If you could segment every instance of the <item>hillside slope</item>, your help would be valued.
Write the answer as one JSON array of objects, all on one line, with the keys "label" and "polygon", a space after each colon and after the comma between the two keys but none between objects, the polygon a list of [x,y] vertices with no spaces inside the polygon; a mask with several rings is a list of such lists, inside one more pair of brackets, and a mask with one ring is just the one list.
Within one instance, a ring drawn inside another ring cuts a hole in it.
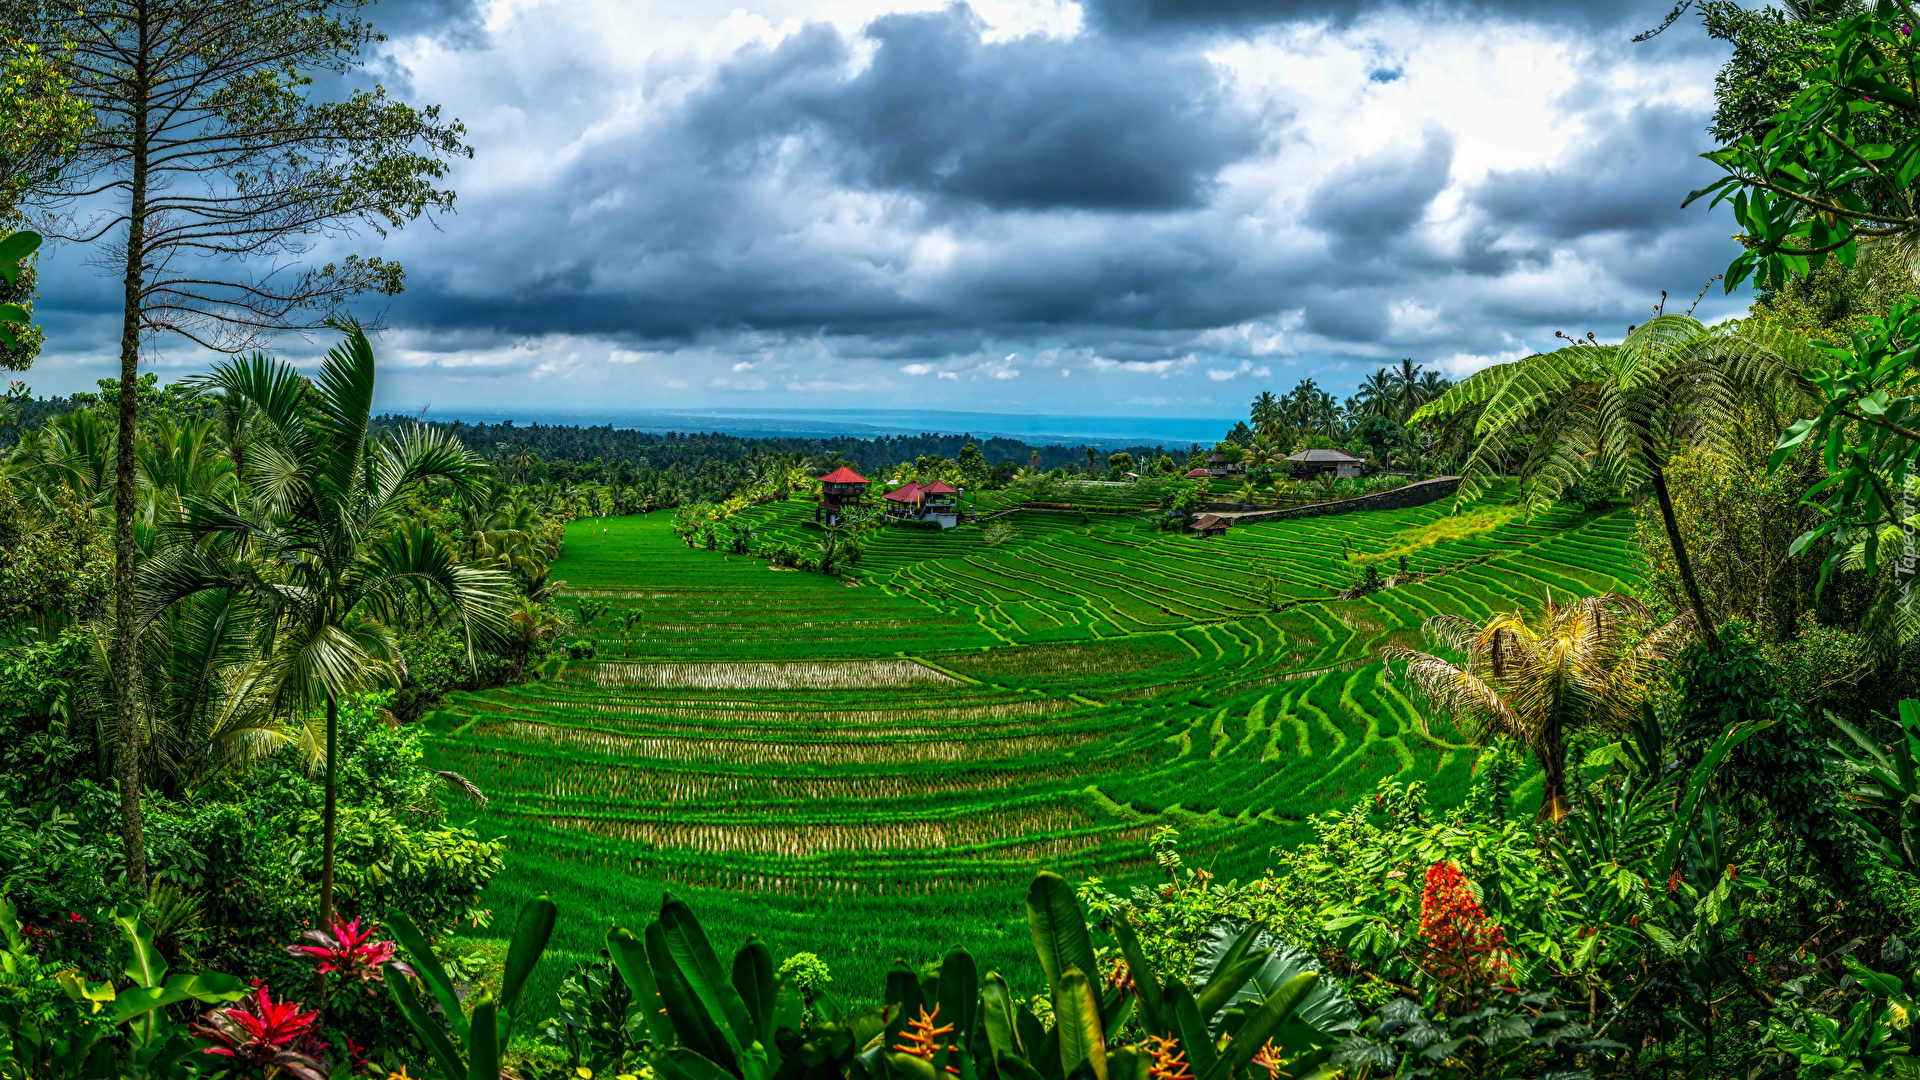
[{"label": "hillside slope", "polygon": [[[489,898],[497,912],[545,890],[564,906],[562,951],[591,954],[608,918],[636,920],[666,887],[687,895],[726,947],[756,932],[780,955],[805,949],[826,958],[847,993],[867,994],[898,953],[920,961],[963,939],[1008,973],[1033,974],[1017,897],[1037,866],[1124,883],[1152,874],[1146,839],[1165,825],[1180,830],[1185,858],[1226,878],[1256,874],[1273,846],[1300,839],[1307,815],[1349,804],[1386,776],[1426,779],[1444,801],[1468,786],[1472,752],[1444,726],[1426,730],[1403,689],[1374,658],[1386,643],[1418,643],[1420,622],[1441,611],[1481,616],[1557,594],[1628,587],[1640,571],[1627,516],[1556,513],[1528,521],[1493,503],[1450,517],[1444,505],[1246,526],[1216,540],[1156,533],[1129,517],[1031,511],[1012,515],[1013,536],[993,545],[977,526],[939,533],[887,528],[871,541],[852,582],[773,568],[756,559],[686,549],[663,514],[575,523],[554,576],[613,607],[594,627],[598,661],[569,663],[539,683],[453,698],[438,719],[433,764],[471,777],[491,796],[478,827],[513,840],[514,856]],[[1358,562],[1405,555],[1411,580],[1356,599],[1340,599]],[[799,500],[755,511],[763,535],[807,536]]]}]

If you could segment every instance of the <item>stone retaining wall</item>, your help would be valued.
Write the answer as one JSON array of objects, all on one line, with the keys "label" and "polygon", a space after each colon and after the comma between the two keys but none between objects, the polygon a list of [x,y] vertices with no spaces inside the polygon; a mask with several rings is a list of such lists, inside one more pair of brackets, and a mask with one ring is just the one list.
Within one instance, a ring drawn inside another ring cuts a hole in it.
[{"label": "stone retaining wall", "polygon": [[1241,513],[1232,520],[1235,525],[1344,513],[1348,511],[1398,509],[1425,505],[1453,495],[1462,480],[1457,475],[1418,482],[1384,492],[1263,512]]}]

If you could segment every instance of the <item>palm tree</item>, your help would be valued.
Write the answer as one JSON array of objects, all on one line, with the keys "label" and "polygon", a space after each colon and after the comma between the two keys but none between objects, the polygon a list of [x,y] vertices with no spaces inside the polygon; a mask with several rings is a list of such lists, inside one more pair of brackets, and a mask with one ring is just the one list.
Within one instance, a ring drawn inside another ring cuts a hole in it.
[{"label": "palm tree", "polygon": [[1635,716],[1663,677],[1661,664],[1676,654],[1694,632],[1688,615],[1654,628],[1643,605],[1629,597],[1609,593],[1560,605],[1549,596],[1536,619],[1521,611],[1497,615],[1483,625],[1458,616],[1442,615],[1426,621],[1425,629],[1440,645],[1465,658],[1459,662],[1397,646],[1383,650],[1383,660],[1404,663],[1406,676],[1438,710],[1453,717],[1468,735],[1481,743],[1505,735],[1527,746],[1542,766],[1545,780],[1540,817],[1558,820],[1567,813],[1566,763],[1568,739],[1579,728],[1619,729]]},{"label": "palm tree", "polygon": [[[262,667],[253,650],[261,631],[261,607],[252,596],[236,589],[206,589],[177,600],[139,628],[136,704],[143,722],[147,773],[162,791],[175,798],[226,769],[249,764],[290,746],[314,762],[322,759],[319,733],[303,716],[275,708],[268,686],[256,677]],[[95,635],[95,661],[103,675],[111,670],[104,636]],[[148,558],[141,563],[139,581],[146,583],[165,562]]]},{"label": "palm tree", "polygon": [[560,619],[532,600],[522,599],[508,611],[502,635],[502,648],[511,661],[513,675],[517,677],[528,658],[540,647],[559,634],[562,627]]},{"label": "palm tree", "polygon": [[1470,418],[1477,441],[1462,475],[1456,506],[1489,490],[1520,434],[1535,434],[1538,439],[1522,463],[1523,493],[1530,511],[1544,508],[1590,469],[1624,489],[1651,485],[1695,621],[1712,650],[1720,648],[1713,622],[1702,599],[1669,497],[1664,468],[1678,450],[1690,447],[1716,453],[1724,451],[1733,435],[1728,413],[1739,394],[1754,391],[1778,392],[1790,401],[1815,393],[1799,371],[1817,355],[1811,346],[1790,331],[1731,322],[1710,328],[1687,315],[1663,314],[1636,328],[1618,345],[1585,343],[1493,366],[1469,376],[1411,418]]},{"label": "palm tree", "polygon": [[520,572],[530,578],[558,552],[550,554],[537,536],[538,512],[533,505],[514,495],[496,480],[482,486],[458,507],[462,550],[468,565]]},{"label": "palm tree", "polygon": [[1346,426],[1348,413],[1354,412],[1351,401],[1345,409],[1332,394],[1324,391],[1318,391],[1312,403],[1313,415],[1313,426],[1327,437],[1337,439]]},{"label": "palm tree", "polygon": [[1263,391],[1253,400],[1250,410],[1250,420],[1255,431],[1263,435],[1272,433],[1277,427],[1284,423],[1284,407],[1280,399],[1270,391]]},{"label": "palm tree", "polygon": [[1421,376],[1416,389],[1415,399],[1417,403],[1414,412],[1421,406],[1439,398],[1453,385],[1450,379],[1438,372],[1426,370]]},{"label": "palm tree", "polygon": [[1399,391],[1392,374],[1385,368],[1380,368],[1361,383],[1357,396],[1362,406],[1361,415],[1376,415],[1392,418],[1399,398]]},{"label": "palm tree", "polygon": [[1314,406],[1320,392],[1316,382],[1311,379],[1305,379],[1300,381],[1287,397],[1287,412],[1290,423],[1297,429],[1304,430],[1312,428],[1314,421]]},{"label": "palm tree", "polygon": [[1391,375],[1394,390],[1393,397],[1393,411],[1390,417],[1397,423],[1404,424],[1421,402],[1418,398],[1421,365],[1414,364],[1410,357],[1402,360],[1398,367],[1392,370]]},{"label": "palm tree", "polygon": [[324,702],[326,761],[320,915],[323,926],[333,915],[339,701],[349,694],[396,680],[403,660],[392,628],[421,605],[451,616],[465,630],[470,654],[475,633],[492,636],[502,631],[513,589],[501,571],[461,566],[450,548],[425,527],[406,518],[407,499],[431,482],[443,482],[469,496],[491,475],[491,469],[452,434],[415,425],[395,438],[375,440],[368,429],[377,366],[370,343],[357,325],[345,324],[346,341],[331,351],[311,385],[291,367],[257,355],[217,365],[206,382],[251,401],[268,438],[253,449],[250,497],[228,503],[191,497],[177,531],[186,542],[156,555],[143,577],[142,607],[154,617],[188,597],[209,592],[241,594],[260,608],[259,662],[248,687],[281,715],[299,715]]}]

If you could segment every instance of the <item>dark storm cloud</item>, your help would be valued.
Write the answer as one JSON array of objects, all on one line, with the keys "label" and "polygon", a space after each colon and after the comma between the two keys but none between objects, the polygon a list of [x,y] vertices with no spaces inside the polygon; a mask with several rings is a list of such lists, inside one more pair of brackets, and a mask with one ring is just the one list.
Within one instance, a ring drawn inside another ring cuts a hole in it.
[{"label": "dark storm cloud", "polygon": [[[991,40],[966,8],[881,17],[856,35],[820,23],[647,84],[609,89],[606,70],[587,63],[529,64],[448,111],[524,118],[553,156],[530,165],[512,147],[484,144],[463,182],[460,212],[439,230],[409,228],[378,251],[408,266],[408,290],[386,312],[422,353],[458,359],[552,334],[671,355],[676,374],[699,382],[739,361],[779,384],[763,355],[964,364],[1056,349],[1061,371],[1094,357],[1137,373],[1204,379],[1215,357],[1285,330],[1286,344],[1331,356],[1495,354],[1558,329],[1622,329],[1665,289],[1685,296],[1730,257],[1726,217],[1677,205],[1702,180],[1705,116],[1659,106],[1626,112],[1595,72],[1650,55],[1610,44],[1574,61],[1595,67],[1552,103],[1554,116],[1591,134],[1550,166],[1495,171],[1462,190],[1452,177],[1473,155],[1440,130],[1325,170],[1348,151],[1285,141],[1287,113],[1252,114],[1207,55],[1204,35],[1084,33]],[[117,339],[117,299],[104,278],[45,297],[48,326],[88,323],[103,351]],[[385,4],[374,18],[396,34],[481,34],[470,3]],[[1431,66],[1362,41],[1361,94],[1405,94],[1405,80],[1432,80]],[[1267,96],[1295,108],[1350,107],[1351,86]],[[1296,10],[1321,17],[1362,8],[1329,3]],[[464,72],[493,56],[464,52],[450,62]]]},{"label": "dark storm cloud", "polygon": [[478,0],[375,0],[365,16],[375,27],[392,38],[415,36],[431,37],[454,46],[471,47],[485,40]]},{"label": "dark storm cloud", "polygon": [[1431,14],[1461,14],[1480,17],[1510,17],[1535,22],[1589,25],[1627,22],[1641,29],[1658,25],[1672,6],[1671,0],[1558,0],[1550,4],[1534,0],[1088,0],[1086,7],[1090,20],[1102,29],[1118,34],[1150,34],[1172,29],[1243,30],[1287,22],[1322,21],[1344,26],[1367,14],[1396,9]]},{"label": "dark storm cloud", "polygon": [[1080,208],[1145,212],[1203,204],[1220,169],[1256,150],[1262,141],[1262,121],[1230,103],[1213,67],[1200,55],[1086,35],[1067,40],[1033,35],[996,43],[982,40],[980,23],[964,6],[937,13],[888,15],[870,23],[865,35],[877,46],[870,64],[853,78],[841,78],[850,49],[831,28],[813,27],[771,50],[745,56],[728,65],[689,115],[688,130],[708,142],[709,151],[737,161],[799,132],[815,136],[841,176],[858,184],[956,200],[997,209]]},{"label": "dark storm cloud", "polygon": [[[1266,123],[1228,102],[1215,70],[1198,53],[1116,44],[1094,35],[988,42],[967,8],[882,18],[869,25],[872,60],[855,71],[851,44],[830,26],[812,25],[768,48],[747,48],[726,63],[676,112],[618,141],[595,147],[543,190],[463,208],[460,229],[434,239],[431,262],[412,261],[410,288],[394,307],[396,320],[450,328],[482,321],[514,334],[555,330],[686,340],[705,333],[756,330],[844,335],[958,333],[979,325],[1212,325],[1227,314],[1259,310],[1242,289],[1221,288],[1240,272],[1241,255],[1212,241],[1145,225],[1204,207],[1221,168],[1262,148]],[[913,237],[938,224],[990,232],[1016,221],[1017,253],[955,266],[931,295],[908,295],[900,283]],[[880,204],[884,237],[873,248],[839,250],[818,216],[841,190],[912,196]],[[1093,222],[1088,236],[1053,247],[1034,243],[1055,228],[1058,214]],[[494,299],[510,281],[515,303]]]},{"label": "dark storm cloud", "polygon": [[1362,254],[1378,254],[1383,242],[1406,232],[1426,215],[1430,203],[1448,185],[1453,155],[1452,138],[1442,133],[1430,133],[1418,148],[1398,149],[1371,156],[1337,169],[1315,189],[1308,202],[1307,221],[1339,245],[1358,245]]},{"label": "dark storm cloud", "polygon": [[1599,233],[1621,232],[1646,234],[1701,220],[1700,209],[1680,209],[1685,193],[1711,180],[1719,171],[1693,154],[1712,148],[1699,116],[1668,107],[1639,107],[1609,122],[1595,140],[1565,161],[1541,168],[1492,173],[1469,194],[1470,200],[1496,222],[1527,227],[1545,237],[1560,239]]}]

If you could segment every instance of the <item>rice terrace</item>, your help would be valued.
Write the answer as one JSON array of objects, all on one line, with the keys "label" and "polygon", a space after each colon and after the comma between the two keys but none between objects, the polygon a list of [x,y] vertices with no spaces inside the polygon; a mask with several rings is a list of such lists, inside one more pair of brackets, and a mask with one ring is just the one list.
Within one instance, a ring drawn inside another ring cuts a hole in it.
[{"label": "rice terrace", "polygon": [[[1273,848],[1299,841],[1307,815],[1348,806],[1384,778],[1427,780],[1440,803],[1458,802],[1469,784],[1474,751],[1443,726],[1425,728],[1406,683],[1388,678],[1377,655],[1388,644],[1419,645],[1422,621],[1444,611],[1484,616],[1563,596],[1627,589],[1641,574],[1630,513],[1557,509],[1525,519],[1496,494],[1454,516],[1450,497],[1421,507],[1241,525],[1218,539],[1157,532],[1127,514],[1040,510],[1011,513],[1012,535],[990,545],[981,524],[940,532],[881,528],[845,581],[681,543],[666,512],[574,522],[553,572],[571,593],[608,605],[590,630],[595,658],[560,661],[538,682],[450,697],[433,717],[430,763],[473,779],[491,798],[476,827],[509,838],[516,857],[486,897],[500,911],[544,891],[571,910],[615,915],[646,906],[663,887],[691,897],[717,940],[760,934],[775,951],[813,950],[851,987],[872,987],[896,956],[925,961],[958,942],[991,943],[981,963],[1016,972],[1033,964],[1018,900],[1037,868],[1121,884],[1156,878],[1151,837],[1176,829],[1183,858],[1225,880],[1259,875]],[[802,495],[747,512],[762,537],[806,533],[816,505]],[[1381,551],[1406,556],[1406,580],[1350,599],[1353,567]],[[598,948],[599,920],[578,919],[554,947],[584,957]]]}]

